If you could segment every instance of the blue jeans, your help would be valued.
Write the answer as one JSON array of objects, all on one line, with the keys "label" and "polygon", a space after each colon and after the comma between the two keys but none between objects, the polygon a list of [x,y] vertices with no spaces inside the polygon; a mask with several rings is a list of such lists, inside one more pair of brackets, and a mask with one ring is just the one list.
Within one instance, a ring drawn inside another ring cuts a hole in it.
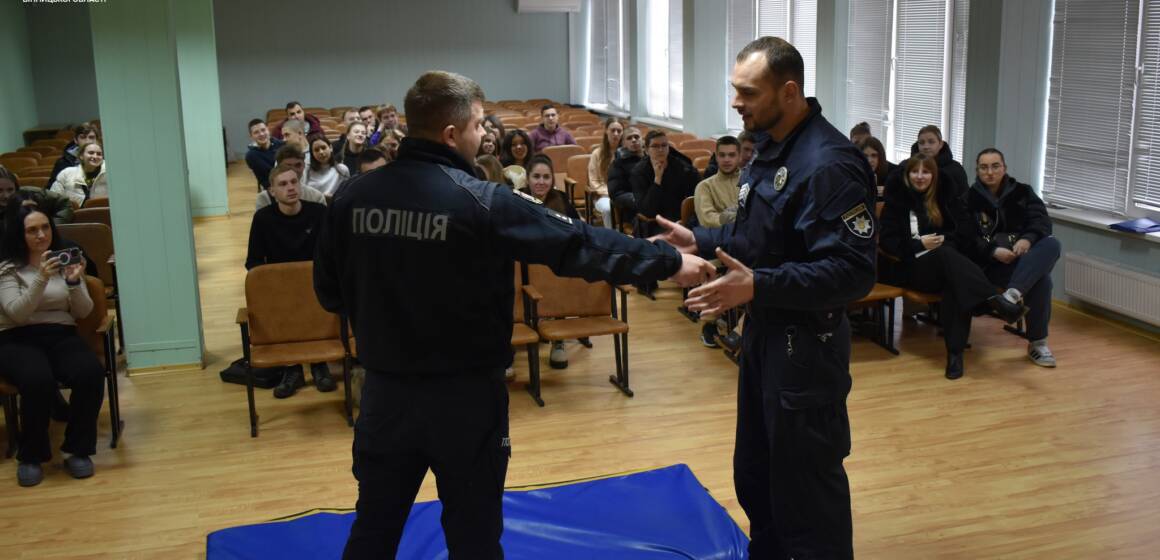
[{"label": "blue jeans", "polygon": [[1049,235],[1035,243],[1026,254],[1009,264],[993,261],[987,265],[984,271],[989,279],[996,285],[1019,290],[1029,310],[1026,318],[1028,339],[1034,341],[1046,339],[1048,335],[1048,326],[1051,314],[1051,304],[1052,282],[1050,274],[1061,253],[1061,243],[1055,238]]}]

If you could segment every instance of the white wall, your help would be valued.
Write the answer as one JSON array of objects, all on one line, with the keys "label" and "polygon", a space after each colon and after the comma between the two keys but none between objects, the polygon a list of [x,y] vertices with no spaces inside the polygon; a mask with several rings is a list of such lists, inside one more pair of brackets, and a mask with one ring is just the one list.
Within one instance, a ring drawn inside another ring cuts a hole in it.
[{"label": "white wall", "polygon": [[5,3],[0,6],[0,70],[6,78],[0,82],[0,97],[3,101],[0,105],[0,153],[13,151],[24,145],[22,131],[37,125],[37,115],[29,46],[25,23],[25,15],[20,5]]},{"label": "white wall", "polygon": [[517,14],[513,0],[421,0],[338,0],[329,3],[301,0],[214,0],[222,112],[231,154],[242,154],[248,141],[246,122],[295,98],[308,106],[332,106],[394,103],[401,109],[406,90],[424,70],[439,69],[462,73],[480,82],[489,100],[547,97],[566,102],[569,98],[568,17],[564,14]]},{"label": "white wall", "polygon": [[41,125],[63,126],[98,118],[98,103],[89,12],[88,5],[70,3],[44,4],[24,3],[31,54],[38,118]]}]

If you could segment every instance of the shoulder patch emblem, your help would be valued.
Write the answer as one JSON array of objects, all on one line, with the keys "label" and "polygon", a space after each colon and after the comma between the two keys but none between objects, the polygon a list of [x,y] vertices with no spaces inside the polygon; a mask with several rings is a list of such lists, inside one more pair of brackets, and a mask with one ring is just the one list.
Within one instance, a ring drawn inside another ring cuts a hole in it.
[{"label": "shoulder patch emblem", "polygon": [[746,200],[751,189],[749,182],[745,182],[740,188],[738,201],[740,206],[744,207],[746,203]]},{"label": "shoulder patch emblem", "polygon": [[852,234],[864,239],[868,239],[872,237],[874,232],[874,224],[872,216],[867,208],[865,203],[860,203],[849,210],[842,215],[842,219],[845,226]]},{"label": "shoulder patch emblem", "polygon": [[529,194],[523,192],[517,189],[512,189],[512,192],[517,195],[528,201],[538,205],[542,205],[542,201]]},{"label": "shoulder patch emblem", "polygon": [[548,214],[557,219],[571,225],[573,224],[573,220],[569,217],[548,208]]},{"label": "shoulder patch emblem", "polygon": [[774,183],[774,187],[776,191],[780,191],[784,188],[787,181],[788,175],[788,168],[784,167],[780,167],[776,173]]}]

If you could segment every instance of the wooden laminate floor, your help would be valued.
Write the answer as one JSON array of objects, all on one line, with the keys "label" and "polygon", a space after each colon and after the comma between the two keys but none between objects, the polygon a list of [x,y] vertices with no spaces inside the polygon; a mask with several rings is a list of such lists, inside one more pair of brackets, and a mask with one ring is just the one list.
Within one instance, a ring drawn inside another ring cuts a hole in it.
[{"label": "wooden laminate floor", "polygon": [[[943,347],[932,326],[899,322],[901,356],[893,356],[861,338],[854,341],[854,388],[849,400],[854,450],[846,463],[851,481],[857,555],[868,558],[1156,558],[1160,538],[1160,343],[1057,305],[1050,338],[1061,367],[1046,371],[1027,362],[1024,345],[991,318],[975,322],[965,378],[951,383],[942,377]],[[353,508],[357,487],[350,473],[351,432],[341,417],[341,391],[322,395],[309,387],[284,402],[260,391],[261,437],[249,438],[244,387],[220,383],[216,373],[241,353],[233,315],[243,300],[244,257],[254,195],[252,178],[242,164],[230,168],[231,218],[200,221],[195,228],[208,368],[204,370],[121,378],[122,406],[127,426],[120,449],[108,450],[108,419],[103,410],[95,478],[71,480],[58,464],[46,467],[46,481],[31,490],[16,486],[14,459],[0,461],[0,558],[194,558],[204,556],[205,535],[217,529],[266,520],[317,507]],[[507,481],[511,487],[686,463],[744,529],[748,525],[734,495],[731,471],[737,368],[718,351],[702,348],[697,339],[699,327],[676,314],[680,290],[662,289],[656,302],[630,297],[633,399],[625,398],[607,382],[613,358],[609,340],[596,338],[593,351],[570,344],[570,368],[559,372],[543,367],[546,408],[537,408],[522,390],[527,365],[522,352],[515,363],[520,379],[511,389],[511,427],[514,450]],[[428,477],[418,498],[435,498],[433,481]],[[59,443],[63,426],[54,423],[53,440]]]}]

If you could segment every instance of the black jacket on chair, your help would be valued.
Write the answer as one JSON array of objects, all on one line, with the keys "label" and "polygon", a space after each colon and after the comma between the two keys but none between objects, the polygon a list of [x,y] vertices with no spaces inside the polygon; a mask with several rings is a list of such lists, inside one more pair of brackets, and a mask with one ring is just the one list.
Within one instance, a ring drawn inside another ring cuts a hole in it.
[{"label": "black jacket on chair", "polygon": [[1033,244],[1045,237],[1052,235],[1052,224],[1045,205],[1031,186],[1017,181],[1009,176],[1005,176],[998,197],[992,194],[987,187],[977,180],[972,185],[965,197],[965,204],[973,229],[967,255],[981,263],[989,263],[994,250],[1000,246],[1010,249],[1010,244],[1019,239],[1026,239]]}]

